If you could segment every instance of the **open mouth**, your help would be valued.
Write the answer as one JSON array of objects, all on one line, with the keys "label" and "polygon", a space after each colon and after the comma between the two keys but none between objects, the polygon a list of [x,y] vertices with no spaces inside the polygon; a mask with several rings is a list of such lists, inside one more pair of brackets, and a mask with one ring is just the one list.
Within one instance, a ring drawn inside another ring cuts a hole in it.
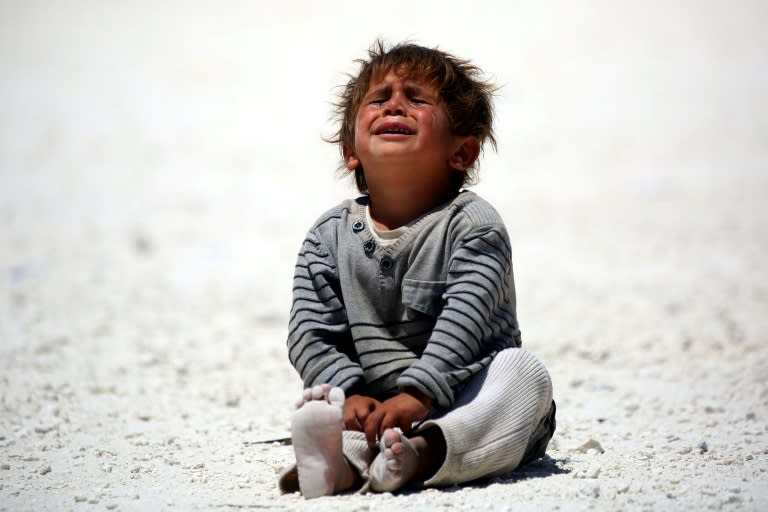
[{"label": "open mouth", "polygon": [[400,123],[385,123],[376,129],[374,133],[376,135],[390,134],[399,135],[412,135],[416,132],[410,128],[406,124]]}]

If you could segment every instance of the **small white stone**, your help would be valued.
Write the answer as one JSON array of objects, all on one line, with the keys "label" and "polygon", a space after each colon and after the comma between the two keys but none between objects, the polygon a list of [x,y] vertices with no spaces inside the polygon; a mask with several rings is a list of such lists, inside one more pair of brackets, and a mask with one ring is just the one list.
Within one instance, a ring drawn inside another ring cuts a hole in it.
[{"label": "small white stone", "polygon": [[596,452],[601,454],[605,452],[605,451],[601,444],[597,441],[591,438],[581,445],[571,450],[572,452],[587,453],[591,450],[595,450]]},{"label": "small white stone", "polygon": [[57,429],[58,429],[59,425],[59,421],[49,420],[51,421],[44,421],[37,424],[34,428],[34,432],[41,434],[45,434]]}]

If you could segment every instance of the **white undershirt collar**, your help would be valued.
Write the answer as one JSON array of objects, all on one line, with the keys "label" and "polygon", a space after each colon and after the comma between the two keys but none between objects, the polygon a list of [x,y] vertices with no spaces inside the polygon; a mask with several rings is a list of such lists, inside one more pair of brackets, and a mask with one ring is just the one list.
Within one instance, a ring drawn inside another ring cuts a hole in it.
[{"label": "white undershirt collar", "polygon": [[370,214],[370,206],[365,207],[366,222],[373,237],[380,246],[385,247],[389,246],[395,243],[397,240],[408,228],[407,226],[402,226],[392,230],[384,231],[377,229],[375,223]]}]

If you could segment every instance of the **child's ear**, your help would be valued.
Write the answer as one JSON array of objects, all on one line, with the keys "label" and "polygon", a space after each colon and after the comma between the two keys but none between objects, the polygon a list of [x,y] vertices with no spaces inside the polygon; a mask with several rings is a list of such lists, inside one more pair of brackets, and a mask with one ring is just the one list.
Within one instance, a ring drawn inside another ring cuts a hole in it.
[{"label": "child's ear", "polygon": [[360,161],[357,157],[353,149],[348,146],[349,145],[344,145],[342,150],[344,159],[345,165],[348,170],[352,171],[358,168],[360,164]]},{"label": "child's ear", "polygon": [[450,167],[456,170],[463,171],[471,167],[475,162],[479,156],[480,152],[480,144],[477,138],[473,136],[459,138],[459,145],[451,157],[449,163]]}]

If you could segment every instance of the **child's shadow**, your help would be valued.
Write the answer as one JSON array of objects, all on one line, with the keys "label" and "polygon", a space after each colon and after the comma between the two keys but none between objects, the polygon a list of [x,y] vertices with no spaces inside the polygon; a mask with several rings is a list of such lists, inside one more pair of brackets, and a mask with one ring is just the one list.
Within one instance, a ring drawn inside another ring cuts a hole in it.
[{"label": "child's shadow", "polygon": [[[520,481],[536,478],[543,478],[560,474],[569,474],[571,470],[563,467],[568,459],[554,459],[548,455],[544,455],[543,457],[502,475],[491,478],[480,479],[460,485],[456,485],[438,489],[443,492],[456,492],[465,488],[469,488],[482,489],[494,484],[511,484]],[[411,494],[419,491],[420,489],[412,489],[405,492]]]},{"label": "child's shadow", "polygon": [[543,457],[527,464],[501,476],[501,479],[505,482],[512,482],[534,478],[541,478],[559,474],[567,474],[572,471],[562,466],[567,462],[566,459],[554,459],[548,455],[544,455]]}]

